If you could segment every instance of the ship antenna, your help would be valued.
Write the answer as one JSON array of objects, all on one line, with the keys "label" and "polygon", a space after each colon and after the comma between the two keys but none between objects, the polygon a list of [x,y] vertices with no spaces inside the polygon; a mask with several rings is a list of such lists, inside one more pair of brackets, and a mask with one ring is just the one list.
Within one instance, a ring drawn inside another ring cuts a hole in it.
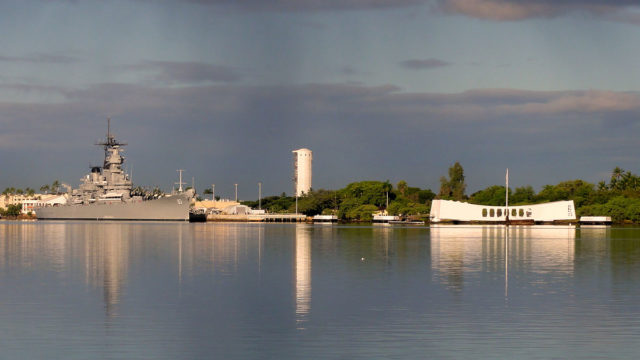
[{"label": "ship antenna", "polygon": [[111,141],[110,140],[110,117],[108,117],[108,127],[107,138],[107,142]]},{"label": "ship antenna", "polygon": [[177,169],[179,170],[175,170],[179,173],[179,182],[175,184],[179,185],[179,190],[178,190],[181,194],[183,191],[183,187],[182,185],[186,183],[182,182],[182,172],[185,170],[181,169]]}]

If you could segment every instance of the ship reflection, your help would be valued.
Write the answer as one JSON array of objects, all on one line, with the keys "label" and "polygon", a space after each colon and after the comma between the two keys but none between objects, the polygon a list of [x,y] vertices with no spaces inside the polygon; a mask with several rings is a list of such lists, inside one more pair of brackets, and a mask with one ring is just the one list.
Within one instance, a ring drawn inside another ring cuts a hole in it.
[{"label": "ship reflection", "polygon": [[432,225],[430,229],[432,265],[436,279],[454,293],[460,293],[469,282],[479,279],[483,272],[504,273],[505,297],[507,295],[509,272],[524,272],[540,274],[554,273],[553,274],[571,275],[574,271],[575,242],[576,230],[571,226],[512,226],[508,228],[502,225],[460,226]]},{"label": "ship reflection", "polygon": [[311,306],[311,227],[301,224],[297,224],[295,234],[295,290],[296,310],[295,310],[297,329],[303,330],[309,314]]},{"label": "ship reflection", "polygon": [[85,224],[75,229],[82,234],[79,238],[86,239],[84,250],[85,268],[85,276],[88,283],[93,285],[102,287],[105,310],[107,317],[117,316],[117,305],[120,301],[123,286],[127,279],[129,252],[129,227],[119,224]]}]

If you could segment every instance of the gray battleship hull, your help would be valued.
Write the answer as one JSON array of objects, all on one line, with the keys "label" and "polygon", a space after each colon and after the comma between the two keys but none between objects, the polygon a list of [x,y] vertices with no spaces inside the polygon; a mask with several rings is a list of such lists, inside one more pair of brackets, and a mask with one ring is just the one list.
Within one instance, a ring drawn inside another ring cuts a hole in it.
[{"label": "gray battleship hull", "polygon": [[36,209],[36,218],[44,220],[132,220],[155,221],[189,221],[189,215],[190,197],[185,194],[178,194],[157,199],[144,201],[109,204],[68,205],[40,208]]}]

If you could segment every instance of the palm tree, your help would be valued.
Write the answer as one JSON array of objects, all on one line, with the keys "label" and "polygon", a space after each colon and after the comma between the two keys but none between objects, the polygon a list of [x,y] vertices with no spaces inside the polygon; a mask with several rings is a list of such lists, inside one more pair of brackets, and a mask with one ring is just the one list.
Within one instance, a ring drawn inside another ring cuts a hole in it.
[{"label": "palm tree", "polygon": [[406,193],[408,189],[408,185],[406,181],[402,180],[398,182],[398,183],[396,186],[398,191],[402,194],[403,197],[406,196]]},{"label": "palm tree", "polygon": [[44,185],[40,187],[40,191],[45,192],[43,193],[48,193],[48,192],[50,189],[49,185],[47,184],[45,185]]},{"label": "palm tree", "polygon": [[392,189],[392,186],[388,179],[383,184],[383,189],[385,192],[386,198],[386,202],[385,211],[388,206],[388,201],[389,193]]},{"label": "palm tree", "polygon": [[620,184],[620,180],[625,171],[619,167],[615,167],[613,171],[612,172],[610,184],[611,189],[618,190],[619,190],[622,184]]},{"label": "palm tree", "polygon": [[56,193],[57,195],[59,192],[60,182],[57,180],[56,180],[52,183],[51,187],[51,191]]},{"label": "palm tree", "polygon": [[605,181],[600,181],[598,184],[598,190],[601,191],[607,190],[607,186]]}]

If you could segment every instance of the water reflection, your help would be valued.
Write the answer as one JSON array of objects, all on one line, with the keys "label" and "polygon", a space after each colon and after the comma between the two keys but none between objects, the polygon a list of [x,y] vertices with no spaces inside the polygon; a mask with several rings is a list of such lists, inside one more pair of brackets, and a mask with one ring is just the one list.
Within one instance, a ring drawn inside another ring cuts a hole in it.
[{"label": "water reflection", "polygon": [[296,310],[295,309],[297,329],[304,329],[304,324],[307,320],[311,305],[311,229],[308,225],[298,224],[295,230],[295,288]]},{"label": "water reflection", "polygon": [[573,272],[574,264],[576,228],[571,226],[515,226],[507,227],[500,225],[460,226],[432,225],[430,229],[432,264],[433,273],[436,279],[454,293],[462,292],[466,284],[481,277],[483,273],[504,273],[505,281],[505,296],[508,295],[509,271],[545,274],[551,272],[555,275],[570,276]]},{"label": "water reflection", "polygon": [[83,224],[76,227],[78,237],[85,239],[84,253],[85,273],[87,282],[94,286],[102,288],[106,316],[111,317],[117,315],[116,307],[120,300],[123,286],[127,280],[129,249],[129,240],[130,234],[127,228],[120,225],[105,225]]},{"label": "water reflection", "polygon": [[567,227],[439,226],[425,228],[287,224],[83,223],[66,222],[16,223],[0,221],[0,282],[5,290],[0,293],[0,347],[5,358],[46,358],[47,353],[59,358],[127,358],[196,358],[419,358],[427,354],[434,358],[475,358],[480,352],[491,358],[632,358],[637,351],[640,305],[640,228],[571,228]]}]

